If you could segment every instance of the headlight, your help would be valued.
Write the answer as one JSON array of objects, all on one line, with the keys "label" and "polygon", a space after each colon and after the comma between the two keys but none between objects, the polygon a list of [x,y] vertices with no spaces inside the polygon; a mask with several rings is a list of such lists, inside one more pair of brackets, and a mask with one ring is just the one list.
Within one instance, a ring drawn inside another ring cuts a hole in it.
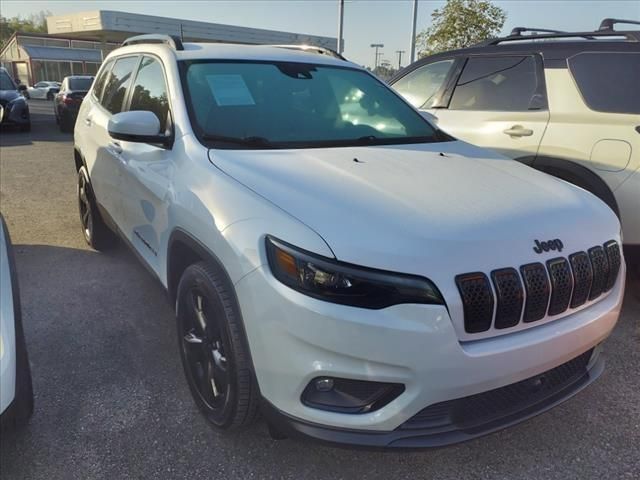
[{"label": "headlight", "polygon": [[272,274],[282,283],[299,292],[324,301],[370,309],[382,309],[393,305],[408,303],[444,305],[444,301],[436,286],[428,279],[417,276],[393,273],[346,264],[301,250],[272,237],[267,237],[266,242],[268,260]]}]

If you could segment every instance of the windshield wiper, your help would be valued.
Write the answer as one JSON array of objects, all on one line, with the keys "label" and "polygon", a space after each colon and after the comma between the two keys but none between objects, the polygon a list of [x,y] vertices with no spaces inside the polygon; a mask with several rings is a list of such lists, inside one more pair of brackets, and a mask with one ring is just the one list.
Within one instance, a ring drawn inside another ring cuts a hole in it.
[{"label": "windshield wiper", "polygon": [[267,138],[258,136],[238,137],[210,134],[203,134],[202,137],[205,140],[227,143],[247,146],[252,147],[273,147],[273,145]]},{"label": "windshield wiper", "polygon": [[361,144],[369,144],[375,141],[380,139],[380,138],[374,135],[366,135],[368,136],[363,136],[356,139],[357,142]]}]

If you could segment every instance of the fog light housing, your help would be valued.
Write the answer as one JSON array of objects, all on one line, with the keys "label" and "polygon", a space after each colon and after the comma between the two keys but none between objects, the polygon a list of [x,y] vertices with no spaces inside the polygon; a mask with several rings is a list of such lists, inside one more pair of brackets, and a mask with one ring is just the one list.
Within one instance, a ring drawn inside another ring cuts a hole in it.
[{"label": "fog light housing", "polygon": [[378,382],[328,377],[315,377],[307,386],[303,392],[301,398],[302,403],[309,407],[327,411],[356,414],[367,413],[380,409],[392,401],[405,391],[404,384]]}]

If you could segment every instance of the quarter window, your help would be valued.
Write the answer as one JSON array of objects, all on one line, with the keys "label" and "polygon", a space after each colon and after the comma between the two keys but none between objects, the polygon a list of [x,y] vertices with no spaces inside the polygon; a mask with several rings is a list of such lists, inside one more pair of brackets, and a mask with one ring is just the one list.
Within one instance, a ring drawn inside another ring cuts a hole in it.
[{"label": "quarter window", "polygon": [[140,57],[126,57],[117,60],[114,65],[113,69],[109,73],[108,78],[105,85],[101,103],[110,113],[115,114],[121,112],[126,93],[132,77],[134,69]]},{"label": "quarter window", "polygon": [[102,69],[100,74],[96,80],[93,90],[93,94],[97,100],[100,100],[102,96],[102,92],[107,79],[110,73],[111,68],[113,65],[113,60],[109,60]]},{"label": "quarter window", "polygon": [[454,110],[499,111],[523,111],[540,109],[542,105],[542,96],[539,92],[536,64],[533,57],[504,56],[500,57],[473,57],[468,60],[454,90],[449,109]]},{"label": "quarter window", "polygon": [[151,57],[144,57],[139,69],[137,75],[132,94],[129,110],[144,110],[153,112],[159,118],[162,133],[165,131],[169,109],[168,97],[166,87],[165,78],[162,66],[160,62]]},{"label": "quarter window", "polygon": [[437,100],[436,95],[442,86],[448,75],[452,67],[454,61],[451,59],[436,62],[420,67],[403,77],[394,84],[393,88],[406,98],[414,107],[426,109],[432,107]]},{"label": "quarter window", "polygon": [[575,80],[585,102],[590,109],[602,112],[636,114],[640,114],[640,53],[597,53],[583,53],[569,59],[568,63],[570,71]]}]

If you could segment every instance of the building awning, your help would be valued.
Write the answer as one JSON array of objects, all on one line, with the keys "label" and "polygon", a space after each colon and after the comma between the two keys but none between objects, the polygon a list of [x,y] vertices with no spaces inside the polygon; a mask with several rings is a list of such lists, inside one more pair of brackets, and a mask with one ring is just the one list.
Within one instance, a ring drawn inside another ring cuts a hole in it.
[{"label": "building awning", "polygon": [[35,60],[71,61],[78,61],[95,62],[99,63],[102,62],[102,54],[100,50],[96,49],[84,49],[57,47],[23,45],[22,47],[26,52],[30,59]]}]

